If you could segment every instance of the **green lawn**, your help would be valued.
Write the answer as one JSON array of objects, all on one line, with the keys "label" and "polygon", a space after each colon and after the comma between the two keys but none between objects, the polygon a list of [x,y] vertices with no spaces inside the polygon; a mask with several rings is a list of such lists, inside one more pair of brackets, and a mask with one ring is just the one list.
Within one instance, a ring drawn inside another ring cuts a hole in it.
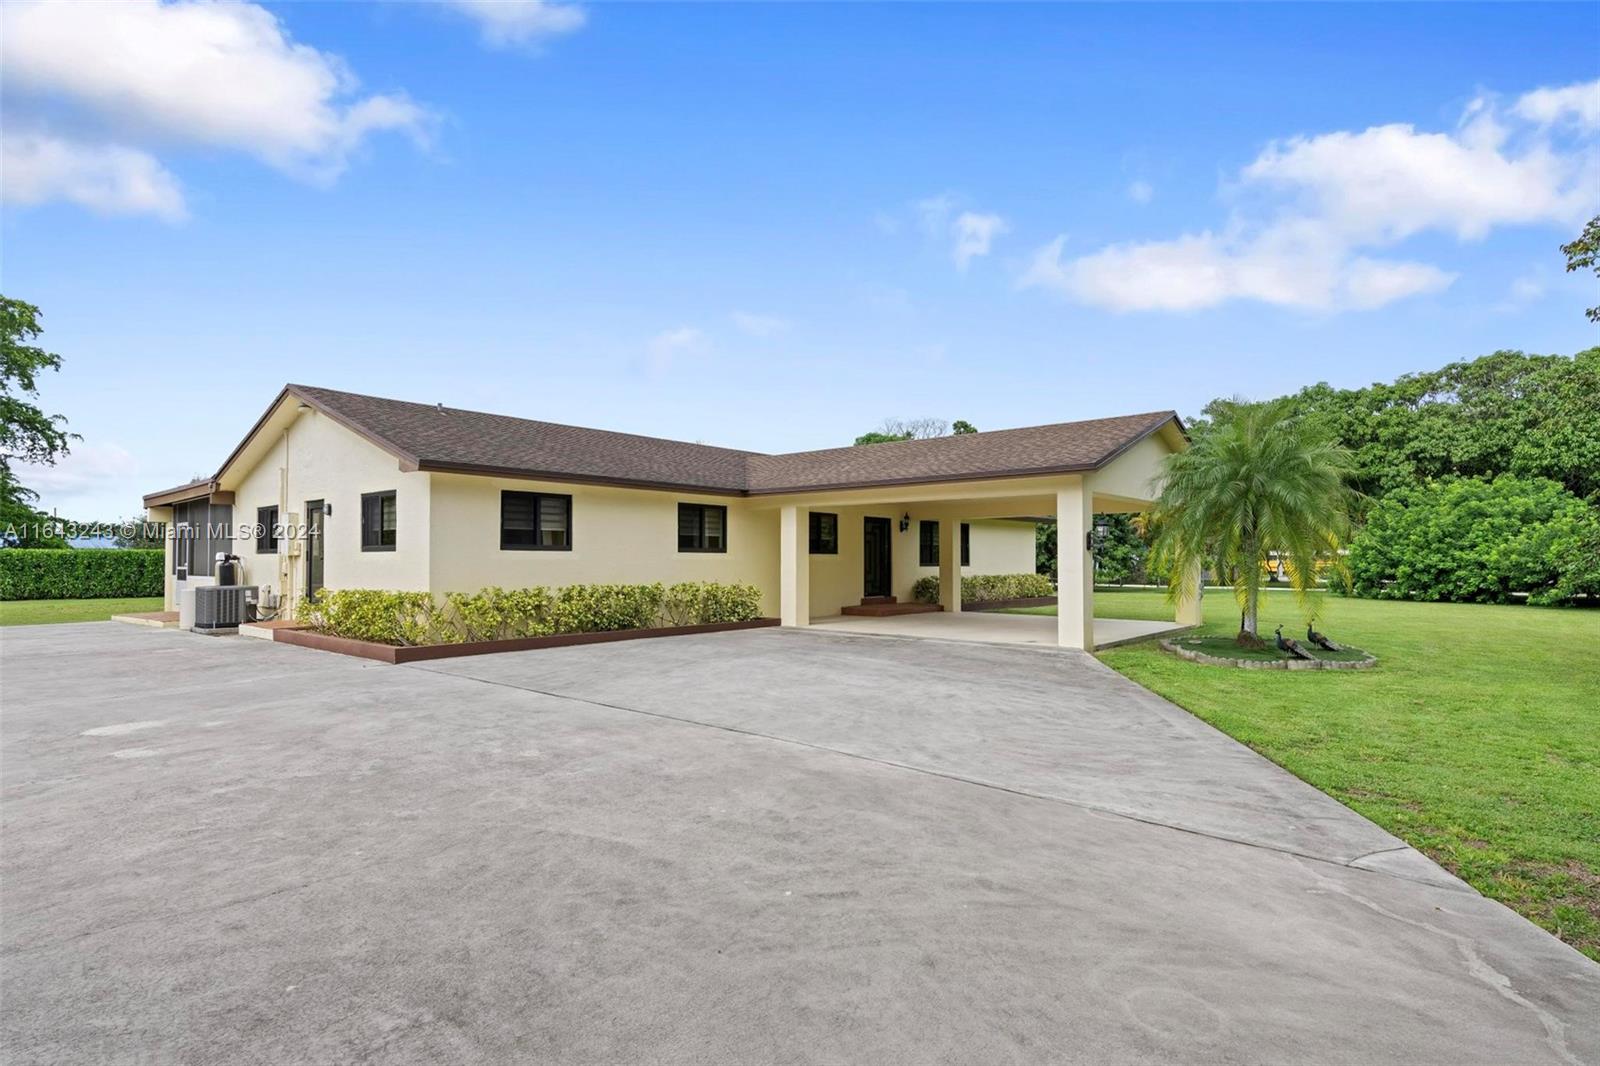
[{"label": "green lawn", "polygon": [[0,601],[0,626],[92,621],[102,621],[119,614],[161,611],[163,604],[162,597],[144,598],[82,599]]},{"label": "green lawn", "polygon": [[[1502,901],[1594,958],[1600,959],[1600,611],[1386,602],[1322,596],[1316,608],[1318,630],[1380,656],[1378,668],[1368,671],[1249,671],[1191,663],[1163,652],[1153,642],[1110,649],[1099,656],[1105,663],[1228,733],[1417,847],[1490,897]],[[1098,591],[1095,614],[1104,617],[1171,619],[1171,610],[1160,591]],[[1289,592],[1264,593],[1260,628],[1304,635],[1305,617]],[[1230,634],[1237,631],[1238,611],[1228,590],[1207,590],[1204,634]]]}]

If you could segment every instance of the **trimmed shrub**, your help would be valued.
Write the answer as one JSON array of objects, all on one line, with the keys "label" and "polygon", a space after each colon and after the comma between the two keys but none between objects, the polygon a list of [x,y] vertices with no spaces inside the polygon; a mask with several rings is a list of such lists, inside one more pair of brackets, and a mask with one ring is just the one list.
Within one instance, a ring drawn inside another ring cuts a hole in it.
[{"label": "trimmed shrub", "polygon": [[430,593],[364,589],[324,590],[319,594],[315,602],[304,601],[298,617],[317,631],[335,636],[384,644],[407,646],[423,644],[457,642],[446,635],[451,628],[443,624]]},{"label": "trimmed shrub", "polygon": [[441,606],[427,593],[359,589],[323,591],[316,603],[304,603],[300,618],[320,633],[400,646],[487,641],[554,635],[747,621],[760,617],[761,593],[755,585],[695,582],[665,586],[659,583],[638,585],[613,584],[571,585],[553,591],[543,587],[512,589],[493,587],[474,593],[448,593]]},{"label": "trimmed shrub", "polygon": [[667,587],[662,607],[663,624],[674,626],[718,624],[753,620],[760,617],[761,592],[756,586],[748,584],[724,584],[712,582],[685,582]]},{"label": "trimmed shrub", "polygon": [[[964,576],[961,583],[962,603],[978,603],[998,600],[1049,597],[1057,594],[1047,575],[1032,573],[1009,574]],[[940,590],[939,577],[927,576],[916,580],[911,593],[915,601],[927,603],[939,603]]]},{"label": "trimmed shrub", "polygon": [[138,549],[0,549],[0,600],[78,599],[162,596],[164,589],[163,550]]}]

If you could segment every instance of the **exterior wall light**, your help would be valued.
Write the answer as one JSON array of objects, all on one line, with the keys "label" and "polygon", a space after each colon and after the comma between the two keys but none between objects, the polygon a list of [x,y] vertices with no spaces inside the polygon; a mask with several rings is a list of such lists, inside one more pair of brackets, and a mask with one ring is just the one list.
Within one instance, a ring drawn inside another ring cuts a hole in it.
[{"label": "exterior wall light", "polygon": [[911,519],[908,512],[901,517],[899,524],[899,531],[903,533],[907,532],[909,530]]}]

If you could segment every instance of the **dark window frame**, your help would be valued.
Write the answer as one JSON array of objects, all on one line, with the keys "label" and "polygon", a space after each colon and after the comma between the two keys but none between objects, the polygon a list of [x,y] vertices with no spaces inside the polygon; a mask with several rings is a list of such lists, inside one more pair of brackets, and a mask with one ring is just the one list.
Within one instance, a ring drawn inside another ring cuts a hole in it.
[{"label": "dark window frame", "polygon": [[[569,494],[564,494],[518,490],[502,490],[501,496],[499,548],[503,551],[573,551],[573,497]],[[530,544],[506,543],[506,507],[508,497],[529,497],[534,518],[533,536],[534,542]],[[543,501],[548,499],[563,501],[565,509],[565,543],[560,545],[541,544],[543,513]]]},{"label": "dark window frame", "polygon": [[[396,550],[398,537],[398,517],[397,490],[383,490],[361,494],[360,525],[361,552],[390,552]],[[394,502],[394,541],[387,544],[381,542],[383,531],[382,525],[383,503],[384,498]],[[369,543],[368,537],[369,523],[368,500],[377,502],[376,517],[376,541]]]},{"label": "dark window frame", "polygon": [[[837,513],[812,511],[809,516],[808,524],[809,542],[809,555],[837,555],[839,551],[839,526]],[[831,536],[823,538],[820,528],[824,519],[831,521]]]},{"label": "dark window frame", "polygon": [[925,567],[936,567],[940,565],[939,552],[939,521],[921,520],[919,524],[919,565]]},{"label": "dark window frame", "polygon": [[255,543],[255,554],[276,554],[279,549],[279,509],[277,505],[257,508],[257,525]]},{"label": "dark window frame", "polygon": [[[678,553],[709,554],[727,554],[729,541],[728,510],[727,505],[679,502],[677,512],[678,518],[677,531]],[[705,514],[711,511],[720,512],[722,521],[722,533],[720,547],[706,547]],[[694,535],[698,542],[696,546],[685,547],[683,541],[684,520],[686,511],[696,512],[697,531]]]},{"label": "dark window frame", "polygon": [[960,566],[965,567],[970,566],[970,524],[963,522],[960,526]]}]

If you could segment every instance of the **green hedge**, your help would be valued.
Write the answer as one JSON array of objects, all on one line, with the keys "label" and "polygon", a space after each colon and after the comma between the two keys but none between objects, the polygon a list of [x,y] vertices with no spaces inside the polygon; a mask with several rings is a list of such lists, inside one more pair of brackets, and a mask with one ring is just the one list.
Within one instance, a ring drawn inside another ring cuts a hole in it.
[{"label": "green hedge", "polygon": [[164,590],[163,550],[146,549],[11,549],[0,549],[0,600],[85,599],[162,596]]},{"label": "green hedge", "polygon": [[572,585],[553,590],[543,587],[508,589],[493,587],[474,593],[448,593],[440,603],[427,593],[363,589],[323,590],[316,603],[303,605],[300,618],[320,633],[401,646],[482,641],[565,634],[748,621],[760,617],[761,593],[753,584],[694,583],[662,584],[612,584]]},{"label": "green hedge", "polygon": [[1354,592],[1361,596],[1389,599],[1505,603],[1524,592],[1533,604],[1557,604],[1600,592],[1600,512],[1552,480],[1503,475],[1491,481],[1469,478],[1448,478],[1396,489],[1378,501],[1352,542],[1348,558]]},{"label": "green hedge", "polygon": [[[977,603],[990,601],[1054,596],[1057,592],[1046,575],[1034,573],[1005,574],[964,576],[961,581],[962,603]],[[936,575],[919,578],[913,585],[912,594],[914,600],[926,603],[938,603],[940,582]]]}]

